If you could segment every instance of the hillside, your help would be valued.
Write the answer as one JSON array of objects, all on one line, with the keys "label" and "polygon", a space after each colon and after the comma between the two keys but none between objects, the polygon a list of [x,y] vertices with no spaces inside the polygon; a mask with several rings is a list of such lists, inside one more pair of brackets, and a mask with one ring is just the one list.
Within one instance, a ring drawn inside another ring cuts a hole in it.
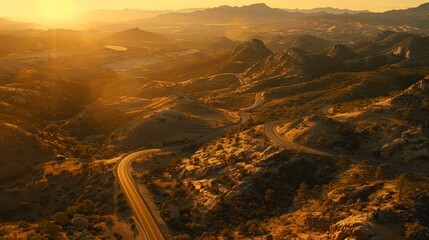
[{"label": "hillside", "polygon": [[369,43],[363,44],[360,48],[358,43],[354,48],[355,48],[357,52],[364,54],[385,54],[391,52],[397,55],[404,57],[408,54],[408,58],[412,58],[415,56],[416,59],[418,59],[420,55],[424,55],[426,53],[427,49],[428,38],[412,34],[406,33],[401,33],[389,31],[386,31],[376,35]]},{"label": "hillside", "polygon": [[358,10],[342,9],[330,7],[324,7],[322,8],[304,9],[286,9],[284,10],[292,12],[311,13],[318,13],[337,14],[353,14],[369,12],[370,11],[365,10],[361,10],[361,11]]},{"label": "hillside", "polygon": [[244,23],[278,22],[293,18],[294,17],[300,17],[301,13],[292,13],[279,9],[271,8],[264,4],[254,4],[251,5],[240,7],[223,6],[187,13],[170,13],[161,15],[151,20],[162,23],[174,23],[189,24],[198,23],[202,24],[219,23],[232,23],[238,21]]},{"label": "hillside", "polygon": [[108,101],[95,103],[87,107],[83,112],[66,122],[62,127],[66,131],[73,136],[85,142],[105,143],[107,148],[112,148],[118,150],[129,150],[136,149],[141,147],[160,146],[185,143],[202,136],[207,133],[213,131],[217,128],[226,126],[233,122],[236,117],[227,112],[221,111],[207,107],[191,99],[177,96],[150,99],[143,99],[135,97],[125,97],[125,96],[113,102]]},{"label": "hillside", "polygon": [[21,30],[38,27],[38,25],[36,24],[20,22],[10,20],[2,18],[0,18],[0,30],[4,31],[5,29],[6,31],[13,30]]},{"label": "hillside", "polygon": [[290,49],[283,51],[276,52],[272,55],[260,61],[248,69],[243,73],[243,77],[251,79],[247,81],[260,81],[266,79],[273,78],[294,79],[292,78],[305,79],[322,75],[335,70],[335,63],[331,58],[324,56],[310,53],[304,50],[294,48],[296,49]]},{"label": "hillside", "polygon": [[421,80],[395,96],[374,103],[363,109],[351,112],[334,115],[331,118],[322,116],[315,116],[296,121],[285,126],[282,130],[286,139],[305,145],[320,148],[332,149],[346,153],[357,155],[370,155],[375,158],[379,158],[391,163],[406,164],[407,166],[422,167],[427,167],[429,156],[425,146],[429,143],[425,136],[427,135],[424,128],[418,127],[425,125],[425,119],[427,114],[426,105],[428,97],[428,85],[427,80]]},{"label": "hillside", "polygon": [[[87,239],[256,240],[310,239],[327,240],[429,240],[429,21],[429,3],[410,9],[381,12],[355,11],[333,8],[290,10],[270,7],[263,3],[239,7],[229,6],[195,9],[156,11],[130,9],[126,2],[117,1],[123,10],[92,10],[73,15],[76,19],[52,21],[53,28],[26,29],[26,24],[0,19],[0,207],[0,240],[43,239]],[[63,15],[59,4],[46,4],[46,15]],[[174,10],[184,2],[158,4]],[[374,1],[373,10],[385,7]],[[199,2],[203,6],[215,3]],[[148,6],[157,4],[139,2]]]},{"label": "hillside", "polygon": [[49,143],[42,139],[41,133],[32,133],[22,127],[6,122],[2,122],[0,125],[0,161],[1,165],[0,170],[1,174],[0,181],[8,180],[10,178],[15,178],[35,165],[53,159],[54,157],[53,149],[49,145]]},{"label": "hillside", "polygon": [[130,113],[132,117],[126,123],[115,130],[109,138],[108,144],[120,149],[128,150],[146,146],[146,147],[178,145],[186,143],[201,137],[217,128],[229,125],[232,122],[231,117],[228,113],[207,107],[187,98],[180,97],[167,100],[166,98],[156,100],[147,106],[142,112]]},{"label": "hillside", "polygon": [[263,42],[257,39],[254,39],[250,41],[242,44],[238,46],[227,56],[223,59],[219,59],[223,61],[214,68],[213,67],[212,73],[240,73],[258,61],[272,54],[271,50],[266,47]]},{"label": "hillside", "polygon": [[[423,27],[423,28],[427,27],[427,24],[429,21],[428,13],[429,9],[429,3],[425,3],[417,7],[401,10],[393,10],[378,14],[368,13],[358,15],[358,17],[363,17],[367,21],[373,21],[383,23],[395,24],[402,23],[406,22],[413,26],[419,27]],[[411,22],[409,22],[411,16],[413,19]]]},{"label": "hillside", "polygon": [[343,45],[339,44],[341,45],[335,45],[330,47],[326,50],[325,54],[330,57],[341,61],[360,58],[359,57],[359,55],[354,52],[349,48],[347,46]]},{"label": "hillside", "polygon": [[139,28],[133,28],[120,32],[114,33],[104,39],[111,44],[122,44],[127,45],[131,44],[132,45],[136,45],[144,43],[162,43],[167,42],[166,38],[159,34],[154,33],[145,31]]}]

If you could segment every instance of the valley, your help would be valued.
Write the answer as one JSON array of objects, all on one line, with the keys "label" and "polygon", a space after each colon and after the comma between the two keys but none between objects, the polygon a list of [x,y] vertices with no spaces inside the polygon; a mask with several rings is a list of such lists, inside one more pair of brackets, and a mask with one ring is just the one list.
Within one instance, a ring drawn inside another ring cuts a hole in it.
[{"label": "valley", "polygon": [[8,19],[0,22],[0,223],[0,239],[257,239],[416,240],[429,239],[429,34],[429,3],[407,9],[376,12],[328,8],[301,10],[274,8],[262,3],[238,7],[228,6],[177,11],[101,10],[76,14],[80,18],[59,28],[49,28],[41,24]]}]

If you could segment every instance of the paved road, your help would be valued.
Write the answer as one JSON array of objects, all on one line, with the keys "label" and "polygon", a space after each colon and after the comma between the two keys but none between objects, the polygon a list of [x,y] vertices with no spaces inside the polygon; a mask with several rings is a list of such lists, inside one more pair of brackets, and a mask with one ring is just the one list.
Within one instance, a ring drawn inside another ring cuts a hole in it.
[{"label": "paved road", "polygon": [[156,149],[152,149],[144,150],[132,153],[124,157],[119,163],[117,169],[117,176],[119,180],[119,183],[127,199],[136,219],[138,228],[142,234],[144,239],[151,240],[161,240],[165,239],[158,223],[155,217],[144,198],[144,197],[140,192],[137,184],[134,180],[131,174],[131,163],[140,157],[151,154],[158,153],[165,151],[171,151],[180,150],[195,144],[200,144],[208,141],[218,136],[227,131],[237,128],[241,125],[251,121],[251,117],[248,112],[257,108],[263,103],[264,93],[258,93],[255,97],[255,101],[253,105],[239,110],[240,121],[227,127],[218,130],[209,134],[204,137],[199,139],[193,143],[182,146],[174,147],[168,147]]},{"label": "paved road", "polygon": [[[288,123],[285,121],[279,120],[277,121],[271,122],[264,125],[264,133],[273,143],[278,145],[287,149],[294,150],[298,152],[331,157],[336,157],[345,156],[342,154],[336,153],[332,151],[324,151],[315,149],[308,147],[302,145],[285,139],[279,134],[277,130],[279,126]],[[385,162],[379,159],[367,157],[352,155],[346,155],[347,158],[353,162],[359,162],[365,160],[374,165],[379,165],[385,163],[392,169],[401,172],[419,174],[425,175],[429,175],[429,169],[423,169],[408,167],[400,165]]]},{"label": "paved road", "polygon": [[160,149],[152,149],[136,152],[131,154],[122,159],[117,168],[117,174],[119,181],[119,183],[127,199],[141,230],[143,228],[142,234],[144,238],[149,240],[156,239],[163,240],[164,238],[159,226],[156,220],[151,211],[140,192],[137,185],[131,175],[131,170],[130,166],[133,161],[141,156],[160,152]]}]

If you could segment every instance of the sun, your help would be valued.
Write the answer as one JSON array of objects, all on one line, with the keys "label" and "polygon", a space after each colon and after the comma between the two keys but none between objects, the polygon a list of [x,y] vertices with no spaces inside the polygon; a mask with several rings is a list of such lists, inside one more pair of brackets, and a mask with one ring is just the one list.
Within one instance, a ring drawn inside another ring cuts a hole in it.
[{"label": "sun", "polygon": [[41,0],[40,3],[39,9],[40,14],[43,19],[53,21],[62,19],[67,17],[73,13],[75,9],[74,8],[72,0]]}]

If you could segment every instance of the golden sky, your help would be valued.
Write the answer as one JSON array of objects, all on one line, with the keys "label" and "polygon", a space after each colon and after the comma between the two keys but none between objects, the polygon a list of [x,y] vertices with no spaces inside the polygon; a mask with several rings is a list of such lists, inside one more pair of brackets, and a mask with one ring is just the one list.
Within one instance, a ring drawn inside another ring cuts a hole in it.
[{"label": "golden sky", "polygon": [[[95,9],[121,9],[130,8],[152,10],[195,8],[213,7],[223,5],[231,5],[238,6],[261,2],[261,0],[257,1],[241,0],[224,0],[212,1],[190,0],[171,1],[161,0],[152,1],[134,0],[0,0],[0,16],[5,16],[20,19],[54,19],[63,17],[77,11],[81,11]],[[284,8],[297,8],[304,9],[329,6],[339,8],[345,8],[359,10],[365,9],[373,11],[384,11],[392,9],[405,8],[417,6],[429,1],[425,0],[334,0],[265,0],[264,2],[271,7]]]}]

